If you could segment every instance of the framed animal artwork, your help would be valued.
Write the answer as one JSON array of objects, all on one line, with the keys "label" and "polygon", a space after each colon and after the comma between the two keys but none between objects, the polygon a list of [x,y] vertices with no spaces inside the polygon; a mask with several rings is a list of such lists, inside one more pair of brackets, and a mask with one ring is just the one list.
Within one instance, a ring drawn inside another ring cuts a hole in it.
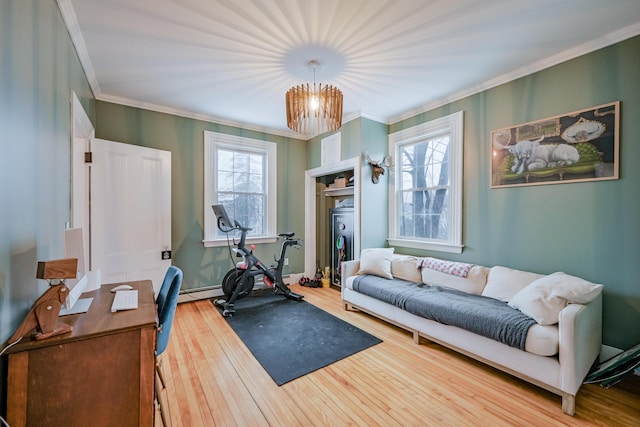
[{"label": "framed animal artwork", "polygon": [[491,131],[491,188],[495,188],[530,185],[537,185],[618,179],[619,171],[619,132],[620,102],[616,101],[608,104],[497,130]]}]

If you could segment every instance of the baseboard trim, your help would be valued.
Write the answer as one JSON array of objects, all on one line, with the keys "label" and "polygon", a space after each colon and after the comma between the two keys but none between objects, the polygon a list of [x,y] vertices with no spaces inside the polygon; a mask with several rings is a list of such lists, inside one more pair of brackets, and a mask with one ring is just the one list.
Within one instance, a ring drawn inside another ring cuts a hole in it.
[{"label": "baseboard trim", "polygon": [[209,286],[211,287],[193,289],[191,290],[185,290],[180,292],[178,298],[178,303],[190,302],[222,296],[223,294],[221,285]]},{"label": "baseboard trim", "polygon": [[[205,299],[220,297],[224,295],[221,285],[214,285],[212,286],[194,289],[182,290],[179,294],[178,299],[178,303],[192,302]],[[304,274],[293,273],[288,275],[283,276],[285,283],[289,285],[293,283],[297,283]],[[255,289],[259,289],[264,288],[264,284],[262,280],[258,280],[255,285]]]}]

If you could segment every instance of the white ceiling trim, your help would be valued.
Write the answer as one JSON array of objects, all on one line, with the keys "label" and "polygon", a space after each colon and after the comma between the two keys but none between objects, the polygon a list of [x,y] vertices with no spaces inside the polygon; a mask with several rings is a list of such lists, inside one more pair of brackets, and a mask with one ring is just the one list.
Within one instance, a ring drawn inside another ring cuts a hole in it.
[{"label": "white ceiling trim", "polygon": [[71,3],[71,0],[56,0],[57,4],[62,16],[73,44],[75,48],[91,89],[95,97],[101,93],[101,92],[95,71],[89,56],[87,48],[83,37],[80,28],[75,11]]},{"label": "white ceiling trim", "polygon": [[113,96],[104,94],[96,95],[96,100],[113,103],[121,105],[143,109],[202,121],[264,133],[298,139],[305,140],[303,135],[290,131],[284,131],[279,129],[257,126],[253,124],[245,123],[199,113],[143,102],[127,98]]},{"label": "white ceiling trim", "polygon": [[[285,131],[278,129],[257,126],[253,124],[234,121],[212,116],[164,106],[147,103],[126,98],[118,97],[103,94],[96,97],[97,100],[132,107],[198,120],[216,124],[239,128],[274,135],[307,141],[315,137],[308,137],[292,131]],[[362,117],[379,122],[384,123],[381,119],[366,115],[358,111],[343,116],[342,125],[358,118]]]},{"label": "white ceiling trim", "polygon": [[445,105],[462,99],[540,71],[622,41],[640,35],[640,23],[624,28],[608,34],[601,38],[584,44],[537,62],[489,80],[478,86],[467,89],[409,111],[397,116],[391,117],[388,121],[388,125],[396,123]]}]

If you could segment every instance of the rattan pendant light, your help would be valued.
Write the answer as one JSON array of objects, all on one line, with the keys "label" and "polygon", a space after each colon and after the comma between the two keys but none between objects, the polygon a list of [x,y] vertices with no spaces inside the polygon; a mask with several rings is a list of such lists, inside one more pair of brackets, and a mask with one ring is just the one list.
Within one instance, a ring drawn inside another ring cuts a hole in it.
[{"label": "rattan pendant light", "polygon": [[343,98],[342,92],[336,87],[329,85],[317,84],[315,80],[315,72],[321,65],[319,60],[311,60],[306,65],[313,70],[314,77],[313,86],[307,83],[290,88],[286,95],[286,107],[287,125],[292,131],[307,135],[316,135],[337,130],[341,127]]}]

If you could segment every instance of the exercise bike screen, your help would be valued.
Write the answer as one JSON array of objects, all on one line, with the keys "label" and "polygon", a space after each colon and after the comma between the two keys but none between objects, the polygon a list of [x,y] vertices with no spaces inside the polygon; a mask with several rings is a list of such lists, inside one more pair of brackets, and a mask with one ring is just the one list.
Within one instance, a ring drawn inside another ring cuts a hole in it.
[{"label": "exercise bike screen", "polygon": [[223,227],[230,228],[235,227],[233,222],[228,215],[223,205],[212,205],[212,208],[216,217],[218,218],[218,224]]}]

